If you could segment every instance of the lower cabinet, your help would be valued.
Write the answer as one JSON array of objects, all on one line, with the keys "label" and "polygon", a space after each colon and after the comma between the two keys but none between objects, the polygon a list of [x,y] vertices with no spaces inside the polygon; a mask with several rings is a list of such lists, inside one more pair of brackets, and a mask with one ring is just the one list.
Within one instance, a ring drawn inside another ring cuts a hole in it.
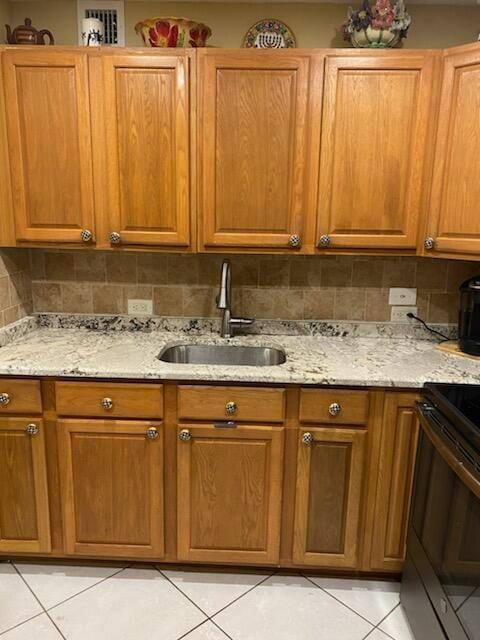
[{"label": "lower cabinet", "polygon": [[157,423],[138,421],[67,419],[57,421],[65,552],[70,554],[129,557],[162,557],[164,550],[163,445],[163,428]]},{"label": "lower cabinet", "polygon": [[359,561],[359,544],[363,487],[364,483],[367,434],[365,430],[349,428],[316,427],[307,430],[301,428],[297,465],[296,497],[293,554],[293,564],[302,564],[341,568],[357,568]]},{"label": "lower cabinet", "polygon": [[177,550],[179,560],[209,562],[274,564],[278,562],[279,556],[284,437],[284,427],[242,425],[235,428],[218,428],[213,425],[188,425],[178,428],[177,463],[178,467],[177,486]]},{"label": "lower cabinet", "polygon": [[23,417],[13,417],[11,418],[0,418],[0,552],[12,553],[49,552],[51,548],[50,535],[50,526],[45,449],[45,438],[43,421],[37,418]]}]

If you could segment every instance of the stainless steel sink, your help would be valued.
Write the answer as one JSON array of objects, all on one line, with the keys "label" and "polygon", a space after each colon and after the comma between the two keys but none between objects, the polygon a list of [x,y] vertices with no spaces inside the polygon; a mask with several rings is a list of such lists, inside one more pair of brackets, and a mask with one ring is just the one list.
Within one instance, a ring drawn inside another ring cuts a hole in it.
[{"label": "stainless steel sink", "polygon": [[242,366],[273,366],[283,364],[286,360],[286,353],[280,349],[267,347],[197,344],[178,344],[165,347],[158,355],[158,359],[164,362],[186,364],[200,364]]}]

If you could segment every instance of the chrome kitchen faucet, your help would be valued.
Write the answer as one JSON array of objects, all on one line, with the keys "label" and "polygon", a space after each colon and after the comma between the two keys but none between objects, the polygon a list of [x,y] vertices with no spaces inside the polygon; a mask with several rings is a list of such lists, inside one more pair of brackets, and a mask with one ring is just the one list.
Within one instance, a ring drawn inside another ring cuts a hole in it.
[{"label": "chrome kitchen faucet", "polygon": [[227,338],[232,337],[234,329],[251,325],[255,319],[247,318],[236,318],[231,316],[231,283],[232,279],[231,272],[231,266],[229,260],[224,260],[222,265],[220,287],[219,294],[216,299],[217,304],[217,308],[222,309],[223,313],[220,332],[221,337]]}]

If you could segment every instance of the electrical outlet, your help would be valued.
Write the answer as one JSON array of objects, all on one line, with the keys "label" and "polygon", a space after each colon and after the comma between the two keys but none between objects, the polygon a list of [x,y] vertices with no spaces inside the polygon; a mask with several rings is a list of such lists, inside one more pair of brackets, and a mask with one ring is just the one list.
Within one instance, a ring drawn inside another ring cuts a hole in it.
[{"label": "electrical outlet", "polygon": [[392,306],[391,311],[391,322],[410,322],[414,320],[407,317],[407,313],[412,313],[415,315],[417,315],[418,308],[415,306]]},{"label": "electrical outlet", "polygon": [[153,300],[137,299],[128,299],[128,315],[153,315]]},{"label": "electrical outlet", "polygon": [[417,298],[417,288],[408,288],[394,287],[389,289],[389,304],[398,306],[403,305],[415,305]]}]

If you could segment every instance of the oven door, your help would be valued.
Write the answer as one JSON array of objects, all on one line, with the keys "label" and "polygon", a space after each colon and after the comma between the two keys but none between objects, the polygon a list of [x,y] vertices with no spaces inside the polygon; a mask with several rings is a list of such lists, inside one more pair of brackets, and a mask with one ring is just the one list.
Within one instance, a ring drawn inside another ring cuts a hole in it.
[{"label": "oven door", "polygon": [[468,452],[462,445],[454,429],[435,408],[419,403],[418,410],[422,426],[416,464],[415,480],[408,541],[408,552],[419,574],[434,610],[448,638],[454,640],[480,640],[480,477]]}]

